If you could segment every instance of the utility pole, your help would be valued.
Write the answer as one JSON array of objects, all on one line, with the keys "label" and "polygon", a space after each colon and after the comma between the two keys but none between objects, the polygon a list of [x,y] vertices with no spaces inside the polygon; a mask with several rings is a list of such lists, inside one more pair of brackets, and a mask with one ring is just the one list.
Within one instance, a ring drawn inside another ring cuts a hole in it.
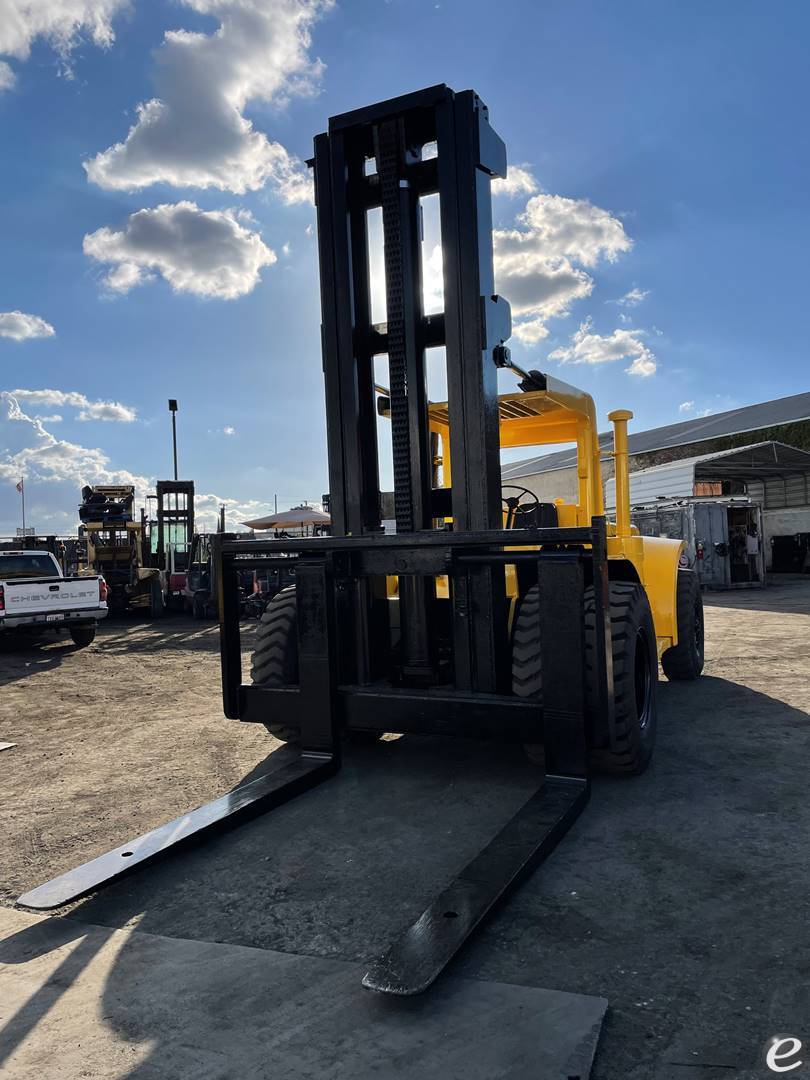
[{"label": "utility pole", "polygon": [[178,406],[176,399],[169,399],[168,404],[172,417],[172,430],[173,452],[174,480],[178,481],[177,450],[176,425],[176,414]]},{"label": "utility pole", "polygon": [[22,534],[24,540],[26,536],[25,507],[24,476],[22,477],[17,485],[17,489],[21,496],[22,522]]}]

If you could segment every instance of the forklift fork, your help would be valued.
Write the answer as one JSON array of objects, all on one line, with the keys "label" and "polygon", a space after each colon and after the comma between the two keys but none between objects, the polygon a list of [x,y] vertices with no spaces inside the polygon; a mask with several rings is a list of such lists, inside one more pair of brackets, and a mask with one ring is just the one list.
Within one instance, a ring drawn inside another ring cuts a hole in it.
[{"label": "forklift fork", "polygon": [[[583,559],[580,553],[545,555],[525,553],[538,563],[538,582],[545,599],[540,614],[543,665],[548,670],[571,673],[574,678],[549,681],[542,706],[520,703],[542,723],[546,772],[544,782],[511,819],[370,968],[362,980],[366,988],[394,995],[416,995],[431,985],[491,909],[547,857],[584,808],[590,792],[586,768],[583,683],[584,646],[582,628]],[[20,896],[18,904],[37,910],[52,910],[72,902],[186,845],[274,808],[333,776],[340,767],[340,738],[334,705],[338,698],[334,684],[334,585],[328,559],[299,559],[296,570],[301,681],[297,688],[271,690],[238,684],[243,696],[252,691],[296,697],[295,710],[302,719],[302,749],[299,758],[64,874]],[[221,626],[223,637],[223,679],[242,678],[229,664],[238,656],[238,597],[233,570],[221,574]],[[520,554],[512,551],[501,558],[518,559]]]}]

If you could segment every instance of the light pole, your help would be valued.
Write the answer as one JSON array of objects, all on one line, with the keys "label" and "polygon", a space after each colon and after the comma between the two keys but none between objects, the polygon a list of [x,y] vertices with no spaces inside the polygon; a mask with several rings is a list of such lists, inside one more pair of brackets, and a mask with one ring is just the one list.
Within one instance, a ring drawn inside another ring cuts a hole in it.
[{"label": "light pole", "polygon": [[176,399],[169,399],[168,406],[172,416],[172,430],[173,450],[174,480],[178,481],[177,452],[176,425],[176,414],[178,406]]}]

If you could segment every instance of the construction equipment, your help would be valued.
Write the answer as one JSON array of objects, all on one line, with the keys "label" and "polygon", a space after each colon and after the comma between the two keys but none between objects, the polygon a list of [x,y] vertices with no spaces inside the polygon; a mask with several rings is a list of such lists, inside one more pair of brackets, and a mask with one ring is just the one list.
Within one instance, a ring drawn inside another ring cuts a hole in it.
[{"label": "construction equipment", "polygon": [[[184,609],[196,619],[215,618],[217,614],[218,579],[219,567],[212,559],[212,533],[199,533],[194,535],[191,544],[184,593]],[[236,538],[236,533],[220,533],[225,538],[232,539]],[[243,583],[240,587],[244,589]]]},{"label": "construction equipment", "polygon": [[[639,536],[630,521],[626,410],[614,411],[617,521],[605,521],[595,406],[588,395],[548,375],[517,370],[505,346],[511,330],[509,304],[494,293],[490,181],[506,173],[506,153],[478,96],[441,85],[333,118],[315,142],[314,168],[319,240],[332,536],[278,540],[222,538],[217,544],[224,709],[227,717],[264,724],[277,736],[300,744],[299,759],[28,894],[20,902],[41,909],[65,903],[223,822],[271,808],[334,775],[340,766],[342,734],[434,734],[526,744],[543,766],[536,793],[369,970],[363,985],[392,994],[414,994],[428,987],[494,905],[547,856],[586,805],[592,768],[636,774],[648,764],[655,739],[657,659],[662,656],[672,678],[696,678],[702,666],[702,608],[693,573],[678,570],[683,542]],[[501,489],[500,448],[563,442],[577,446],[579,487],[576,504],[543,504],[530,492]],[[242,683],[238,581],[242,570],[288,563],[294,556],[296,588],[283,590],[267,605],[257,635],[250,683]],[[444,311],[427,317],[423,312],[420,201],[438,193],[443,256]],[[387,322],[372,323],[368,213],[382,208]],[[391,419],[395,532],[382,529],[377,434],[378,410]],[[448,401],[431,405],[426,394],[426,349],[445,349]],[[519,373],[519,390],[498,396],[498,368]],[[390,387],[376,390],[373,361],[388,356]]]},{"label": "construction equipment", "polygon": [[103,574],[108,587],[108,606],[111,613],[130,611],[142,612],[154,619],[163,615],[165,605],[163,580],[160,569],[154,565],[149,548],[148,527],[143,515],[141,521],[135,521],[133,509],[135,490],[133,485],[87,485],[82,490],[83,501],[79,508],[80,526],[79,535],[87,543],[83,561],[79,567],[79,572]]},{"label": "construction equipment", "polygon": [[159,480],[156,484],[155,498],[157,503],[155,527],[152,535],[151,552],[152,564],[160,570],[164,591],[164,604],[167,609],[183,610],[185,606],[185,593],[194,533],[195,519],[194,513],[195,489],[193,481]]},{"label": "construction equipment", "polygon": [[[220,563],[213,555],[216,544],[239,539],[240,533],[195,533],[192,542],[183,594],[185,611],[197,619],[218,618],[219,579],[221,568]],[[268,601],[283,589],[293,584],[295,560],[289,557],[285,562],[274,560],[271,566],[267,559],[260,567],[248,566],[240,570],[237,586],[240,602],[240,612],[244,615],[258,617],[262,614]]]}]

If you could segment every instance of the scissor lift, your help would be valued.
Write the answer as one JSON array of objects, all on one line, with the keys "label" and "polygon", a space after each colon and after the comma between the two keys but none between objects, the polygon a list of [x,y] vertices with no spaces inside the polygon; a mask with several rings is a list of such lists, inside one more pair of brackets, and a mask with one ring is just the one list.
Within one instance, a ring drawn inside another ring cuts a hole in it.
[{"label": "scissor lift", "polygon": [[[508,304],[494,291],[490,181],[506,173],[505,145],[489,124],[487,109],[473,91],[457,93],[441,85],[332,118],[327,132],[315,138],[314,169],[319,237],[332,537],[291,540],[224,540],[219,544],[223,708],[229,718],[262,723],[287,717],[300,727],[300,755],[294,762],[20,897],[27,907],[52,908],[82,895],[218,825],[269,809],[320,783],[339,770],[343,732],[392,732],[543,744],[545,764],[537,792],[371,967],[362,982],[374,990],[397,994],[419,993],[432,982],[491,908],[548,855],[584,807],[589,795],[586,746],[583,599],[586,580],[595,590],[598,709],[612,726],[613,702],[608,595],[607,528],[602,515],[574,527],[503,528],[497,372],[511,328]],[[237,571],[288,559],[295,556],[298,680],[292,685],[260,685],[242,682]],[[541,663],[544,674],[542,703],[512,694],[506,567],[539,586]],[[425,350],[439,345],[446,351],[452,485],[437,489],[428,419]],[[388,354],[396,532],[386,534],[381,527],[374,356]],[[444,313],[423,315],[420,246],[420,198],[438,193],[444,265]],[[372,324],[367,211],[382,207],[388,323]],[[392,655],[391,600],[399,604],[400,641]],[[444,633],[452,655],[440,657],[436,642]],[[447,582],[441,599],[436,581]]]}]

